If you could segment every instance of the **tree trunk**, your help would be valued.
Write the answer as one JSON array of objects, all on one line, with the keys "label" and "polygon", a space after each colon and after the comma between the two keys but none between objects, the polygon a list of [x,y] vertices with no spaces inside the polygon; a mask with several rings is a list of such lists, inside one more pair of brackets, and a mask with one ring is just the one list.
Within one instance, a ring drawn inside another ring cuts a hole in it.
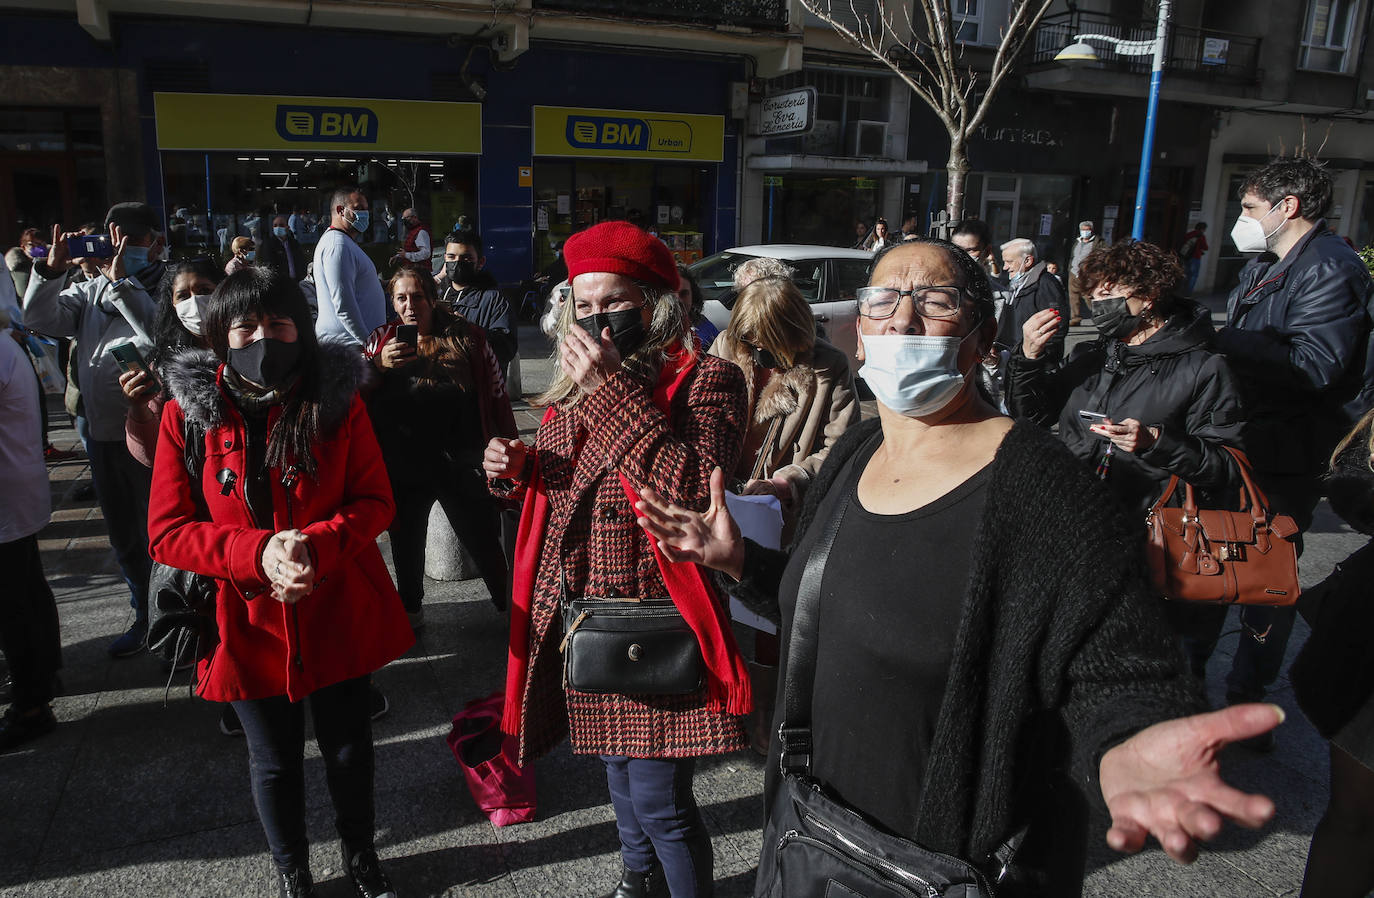
[{"label": "tree trunk", "polygon": [[947,214],[952,222],[960,222],[964,216],[965,181],[970,167],[963,139],[951,139],[950,152],[946,168],[948,181],[947,192]]}]

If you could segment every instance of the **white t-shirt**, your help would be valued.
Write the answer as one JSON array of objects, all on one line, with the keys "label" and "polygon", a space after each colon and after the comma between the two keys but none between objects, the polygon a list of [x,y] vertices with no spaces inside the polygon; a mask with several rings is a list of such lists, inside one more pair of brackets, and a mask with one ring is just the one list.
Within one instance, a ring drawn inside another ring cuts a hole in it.
[{"label": "white t-shirt", "polygon": [[365,344],[372,331],[386,322],[386,298],[373,262],[351,237],[340,230],[332,228],[324,233],[316,246],[313,269],[319,311],[316,327],[318,336],[340,336],[361,347]]},{"label": "white t-shirt", "polygon": [[0,491],[0,543],[13,542],[38,532],[50,521],[51,494],[44,456],[39,403],[42,399],[37,378],[27,354],[12,338],[6,328],[0,331],[0,423],[0,470],[5,482]]}]

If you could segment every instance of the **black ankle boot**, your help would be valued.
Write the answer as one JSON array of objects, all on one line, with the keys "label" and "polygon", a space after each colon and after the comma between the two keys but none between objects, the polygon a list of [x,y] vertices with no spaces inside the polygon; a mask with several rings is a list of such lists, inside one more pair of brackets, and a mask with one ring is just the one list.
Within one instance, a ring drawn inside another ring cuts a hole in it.
[{"label": "black ankle boot", "polygon": [[281,898],[313,898],[314,894],[312,877],[309,871],[304,869],[299,869],[286,872],[278,871],[278,881]]},{"label": "black ankle boot", "polygon": [[604,898],[667,898],[668,892],[661,866],[656,864],[651,870],[644,872],[633,871],[623,866],[621,880],[616,889]]}]

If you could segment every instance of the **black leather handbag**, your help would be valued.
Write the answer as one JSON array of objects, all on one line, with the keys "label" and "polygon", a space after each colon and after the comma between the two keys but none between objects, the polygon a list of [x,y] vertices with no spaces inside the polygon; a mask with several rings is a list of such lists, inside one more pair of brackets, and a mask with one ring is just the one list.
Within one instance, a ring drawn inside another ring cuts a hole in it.
[{"label": "black leather handbag", "polygon": [[[812,745],[810,720],[815,674],[821,581],[829,552],[850,500],[846,497],[824,530],[804,568],[792,625],[784,683],[784,715],[779,730],[782,780],[769,808],[754,894],[759,898],[834,898],[838,895],[876,898],[994,898],[992,879],[971,862],[923,848],[915,842],[889,834],[865,820],[862,814],[830,796],[811,774]],[[1015,849],[1012,842],[999,849],[993,861],[1005,875]]]},{"label": "black leather handbag", "polygon": [[564,657],[564,685],[578,692],[607,694],[662,695],[691,694],[702,688],[705,665],[696,636],[670,599],[570,599],[563,602],[564,636],[560,647]]},{"label": "black leather handbag", "polygon": [[[154,562],[149,584],[147,648],[164,661],[175,663],[206,658],[213,652],[219,641],[215,610],[218,585],[213,578]],[[210,520],[201,485],[204,447],[204,431],[185,419],[183,429],[185,446],[184,461],[190,477],[191,492],[199,520]]]}]

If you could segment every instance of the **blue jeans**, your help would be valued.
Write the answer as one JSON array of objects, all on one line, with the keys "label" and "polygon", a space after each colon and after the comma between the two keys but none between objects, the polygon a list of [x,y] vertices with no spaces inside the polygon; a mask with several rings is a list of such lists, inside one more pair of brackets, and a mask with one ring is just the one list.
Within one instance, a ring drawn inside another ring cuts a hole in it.
[{"label": "blue jeans", "polygon": [[1201,262],[1201,258],[1190,258],[1184,261],[1184,266],[1187,277],[1187,288],[1189,293],[1192,293],[1200,273]]},{"label": "blue jeans", "polygon": [[[305,702],[291,703],[285,695],[261,699],[233,701],[232,705],[242,725],[249,753],[251,785],[255,804],[277,869],[284,871],[309,869],[304,772]],[[336,815],[336,828],[350,854],[374,847],[375,815],[373,791],[375,764],[370,715],[370,675],[322,687],[308,697],[315,735],[325,766],[327,783]]]},{"label": "blue jeans", "polygon": [[86,443],[95,490],[105,521],[109,539],[124,577],[130,589],[132,605],[139,621],[146,621],[148,589],[152,564],[148,544],[148,510],[152,472],[132,457],[124,441],[101,441],[92,439]]},{"label": "blue jeans", "polygon": [[711,841],[692,791],[695,759],[645,759],[603,755],[625,866],[632,871],[647,872],[660,862],[672,898],[710,898],[713,894],[713,858]]}]

